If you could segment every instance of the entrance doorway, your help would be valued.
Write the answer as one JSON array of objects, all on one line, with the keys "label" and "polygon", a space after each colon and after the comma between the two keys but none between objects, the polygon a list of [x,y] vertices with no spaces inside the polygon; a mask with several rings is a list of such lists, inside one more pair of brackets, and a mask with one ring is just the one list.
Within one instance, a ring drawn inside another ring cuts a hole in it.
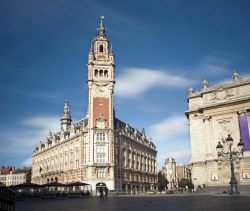
[{"label": "entrance doorway", "polygon": [[99,196],[100,196],[100,192],[103,191],[104,194],[107,189],[107,187],[105,183],[99,182],[101,183],[97,183],[96,186],[96,195]]}]

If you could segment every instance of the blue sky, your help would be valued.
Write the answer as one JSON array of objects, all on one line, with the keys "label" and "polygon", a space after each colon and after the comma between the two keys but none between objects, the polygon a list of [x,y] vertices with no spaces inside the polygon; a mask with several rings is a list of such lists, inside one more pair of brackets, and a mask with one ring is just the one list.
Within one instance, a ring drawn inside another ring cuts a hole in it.
[{"label": "blue sky", "polygon": [[176,158],[178,163],[187,163],[190,158],[190,147],[188,125],[184,112],[187,108],[187,89],[191,84],[195,90],[201,90],[201,79],[207,79],[210,86],[217,83],[230,80],[234,69],[238,71],[240,76],[249,75],[250,38],[250,2],[240,0],[188,0],[123,1],[71,0],[45,0],[41,1],[31,0],[0,0],[0,107],[1,111],[0,132],[0,165],[12,165],[21,166],[29,164],[34,146],[48,134],[50,129],[54,131],[58,130],[65,100],[69,98],[73,120],[78,120],[85,116],[87,105],[87,56],[92,38],[96,35],[100,15],[105,16],[104,23],[116,57],[116,69],[115,106],[116,116],[139,130],[146,129],[146,135],[152,138],[157,147],[158,153],[158,169],[162,166],[164,159],[170,156]]}]

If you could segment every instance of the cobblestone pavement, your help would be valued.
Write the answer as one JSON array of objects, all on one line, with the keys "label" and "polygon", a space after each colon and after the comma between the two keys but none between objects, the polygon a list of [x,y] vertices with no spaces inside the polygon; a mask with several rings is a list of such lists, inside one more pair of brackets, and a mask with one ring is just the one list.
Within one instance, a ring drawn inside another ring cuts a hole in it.
[{"label": "cobblestone pavement", "polygon": [[82,211],[87,210],[116,211],[149,211],[153,210],[157,211],[167,210],[176,211],[174,210],[207,211],[205,210],[213,211],[232,211],[236,210],[245,211],[250,211],[250,196],[233,196],[221,195],[217,196],[209,195],[179,195],[177,196],[111,196],[107,199],[102,200],[97,197],[89,198],[82,198],[50,199],[36,199],[17,201],[16,207],[16,211],[58,211],[56,210],[65,211]]}]

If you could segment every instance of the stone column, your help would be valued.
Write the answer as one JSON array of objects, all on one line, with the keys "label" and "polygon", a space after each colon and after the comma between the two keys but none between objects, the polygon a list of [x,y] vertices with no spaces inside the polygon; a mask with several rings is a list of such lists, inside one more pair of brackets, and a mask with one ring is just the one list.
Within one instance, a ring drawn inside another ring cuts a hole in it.
[{"label": "stone column", "polygon": [[203,120],[205,129],[205,133],[206,147],[206,159],[209,160],[213,158],[212,147],[211,132],[212,132],[211,129],[211,116],[205,116]]}]

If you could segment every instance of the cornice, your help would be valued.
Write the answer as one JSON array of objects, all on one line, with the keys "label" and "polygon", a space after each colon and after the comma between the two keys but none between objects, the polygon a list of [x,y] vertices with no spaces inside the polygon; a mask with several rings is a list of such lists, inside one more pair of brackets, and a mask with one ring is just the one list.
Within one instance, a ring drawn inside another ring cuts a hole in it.
[{"label": "cornice", "polygon": [[59,146],[68,142],[78,137],[79,137],[85,133],[86,133],[86,131],[82,131],[82,132],[65,140],[61,142],[57,143],[54,145],[45,149],[40,152],[36,153],[32,155],[32,158],[43,153],[48,151]]},{"label": "cornice", "polygon": [[249,101],[250,100],[250,96],[245,96],[247,97],[242,97],[238,98],[223,102],[209,104],[207,105],[197,107],[193,109],[190,109],[185,112],[187,114],[194,112],[202,112],[202,110],[209,108],[209,109],[212,108],[219,107],[225,105],[233,104],[245,101]]},{"label": "cornice", "polygon": [[190,99],[194,98],[201,97],[205,94],[208,94],[212,92],[216,91],[221,88],[225,89],[234,88],[242,86],[249,85],[250,83],[250,77],[248,77],[237,81],[233,81],[228,83],[217,85],[211,87],[205,88],[207,89],[197,92],[195,92],[189,95],[187,99],[189,100]]}]

